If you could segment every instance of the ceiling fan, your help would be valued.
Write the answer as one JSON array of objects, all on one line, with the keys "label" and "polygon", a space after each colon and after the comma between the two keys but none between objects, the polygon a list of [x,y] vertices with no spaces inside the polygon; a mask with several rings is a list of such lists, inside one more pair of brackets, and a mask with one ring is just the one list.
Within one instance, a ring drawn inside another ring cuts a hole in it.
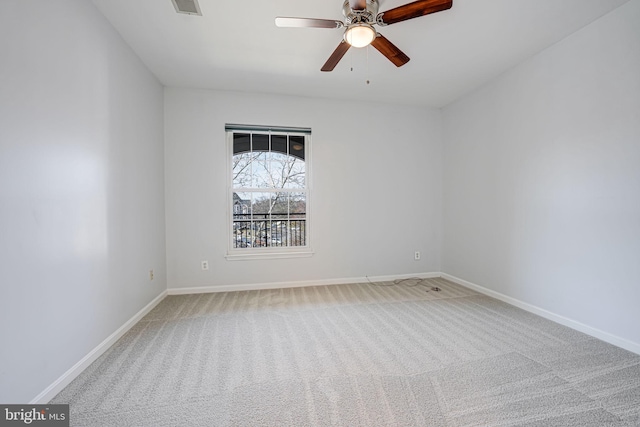
[{"label": "ceiling fan", "polygon": [[452,0],[419,0],[382,12],[378,14],[378,0],[345,0],[343,6],[344,22],[338,20],[288,17],[277,17],[275,21],[277,27],[330,28],[339,28],[346,27],[343,39],[320,70],[325,72],[332,71],[351,46],[358,48],[367,46],[370,44],[398,67],[407,63],[410,59],[407,55],[374,29],[373,25],[384,26],[452,8]]}]

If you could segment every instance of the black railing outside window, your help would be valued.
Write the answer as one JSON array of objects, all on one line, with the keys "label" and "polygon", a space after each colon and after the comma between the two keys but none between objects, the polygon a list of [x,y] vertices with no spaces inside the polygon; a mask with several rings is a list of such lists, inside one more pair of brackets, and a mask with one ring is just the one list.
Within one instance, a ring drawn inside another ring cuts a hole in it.
[{"label": "black railing outside window", "polygon": [[266,247],[283,247],[306,246],[306,213],[295,213],[288,216],[284,215],[260,214],[233,214],[233,248]]}]

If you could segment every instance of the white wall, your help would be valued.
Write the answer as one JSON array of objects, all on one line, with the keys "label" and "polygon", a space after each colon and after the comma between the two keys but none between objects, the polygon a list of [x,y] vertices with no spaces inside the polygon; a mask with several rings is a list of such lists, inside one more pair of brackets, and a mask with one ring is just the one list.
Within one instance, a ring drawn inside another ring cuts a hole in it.
[{"label": "white wall", "polygon": [[[83,0],[4,0],[0,18],[0,403],[28,403],[166,288],[165,261],[163,158],[163,89],[91,3]],[[147,271],[155,269],[156,279],[150,283]]]},{"label": "white wall", "polygon": [[[261,284],[418,273],[439,271],[441,216],[441,158],[440,113],[435,110],[292,97],[213,91],[167,88],[165,92],[165,154],[168,288],[175,288]],[[224,123],[312,127],[312,244],[315,255],[309,258],[242,261],[225,260],[227,245],[227,168]],[[200,260],[209,260],[210,271],[201,271]],[[421,261],[413,261],[414,250],[422,251]]]},{"label": "white wall", "polygon": [[640,105],[640,0],[633,0],[505,74],[490,84],[443,110],[444,156],[444,218],[443,271],[640,346]]}]

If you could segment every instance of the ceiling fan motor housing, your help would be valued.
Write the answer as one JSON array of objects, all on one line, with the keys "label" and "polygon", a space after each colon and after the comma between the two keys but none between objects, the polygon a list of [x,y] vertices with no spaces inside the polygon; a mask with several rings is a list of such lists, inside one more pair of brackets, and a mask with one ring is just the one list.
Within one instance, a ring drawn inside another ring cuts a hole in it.
[{"label": "ceiling fan motor housing", "polygon": [[376,23],[376,18],[378,11],[379,6],[377,0],[366,0],[366,5],[365,9],[361,10],[352,10],[349,3],[349,0],[346,0],[343,5],[343,14],[345,17],[345,23],[347,26],[352,24],[363,23],[372,24]]}]

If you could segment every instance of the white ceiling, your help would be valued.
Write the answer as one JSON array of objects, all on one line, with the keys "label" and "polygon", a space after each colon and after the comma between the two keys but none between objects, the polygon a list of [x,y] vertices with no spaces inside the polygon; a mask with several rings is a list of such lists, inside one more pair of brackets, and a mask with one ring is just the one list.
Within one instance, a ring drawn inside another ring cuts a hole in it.
[{"label": "white ceiling", "polygon": [[[320,68],[341,40],[343,29],[277,28],[274,23],[275,16],[309,17],[342,20],[342,0],[303,1],[299,0],[199,0],[203,16],[177,14],[170,0],[92,0],[100,10],[161,82],[167,86],[245,91],[372,101],[434,107],[444,106],[628,1],[624,0],[453,0],[453,7],[449,10],[377,29],[412,59],[403,67],[397,68],[373,48],[351,49],[331,73],[320,72]],[[380,0],[380,12],[405,4],[408,0]]]}]

